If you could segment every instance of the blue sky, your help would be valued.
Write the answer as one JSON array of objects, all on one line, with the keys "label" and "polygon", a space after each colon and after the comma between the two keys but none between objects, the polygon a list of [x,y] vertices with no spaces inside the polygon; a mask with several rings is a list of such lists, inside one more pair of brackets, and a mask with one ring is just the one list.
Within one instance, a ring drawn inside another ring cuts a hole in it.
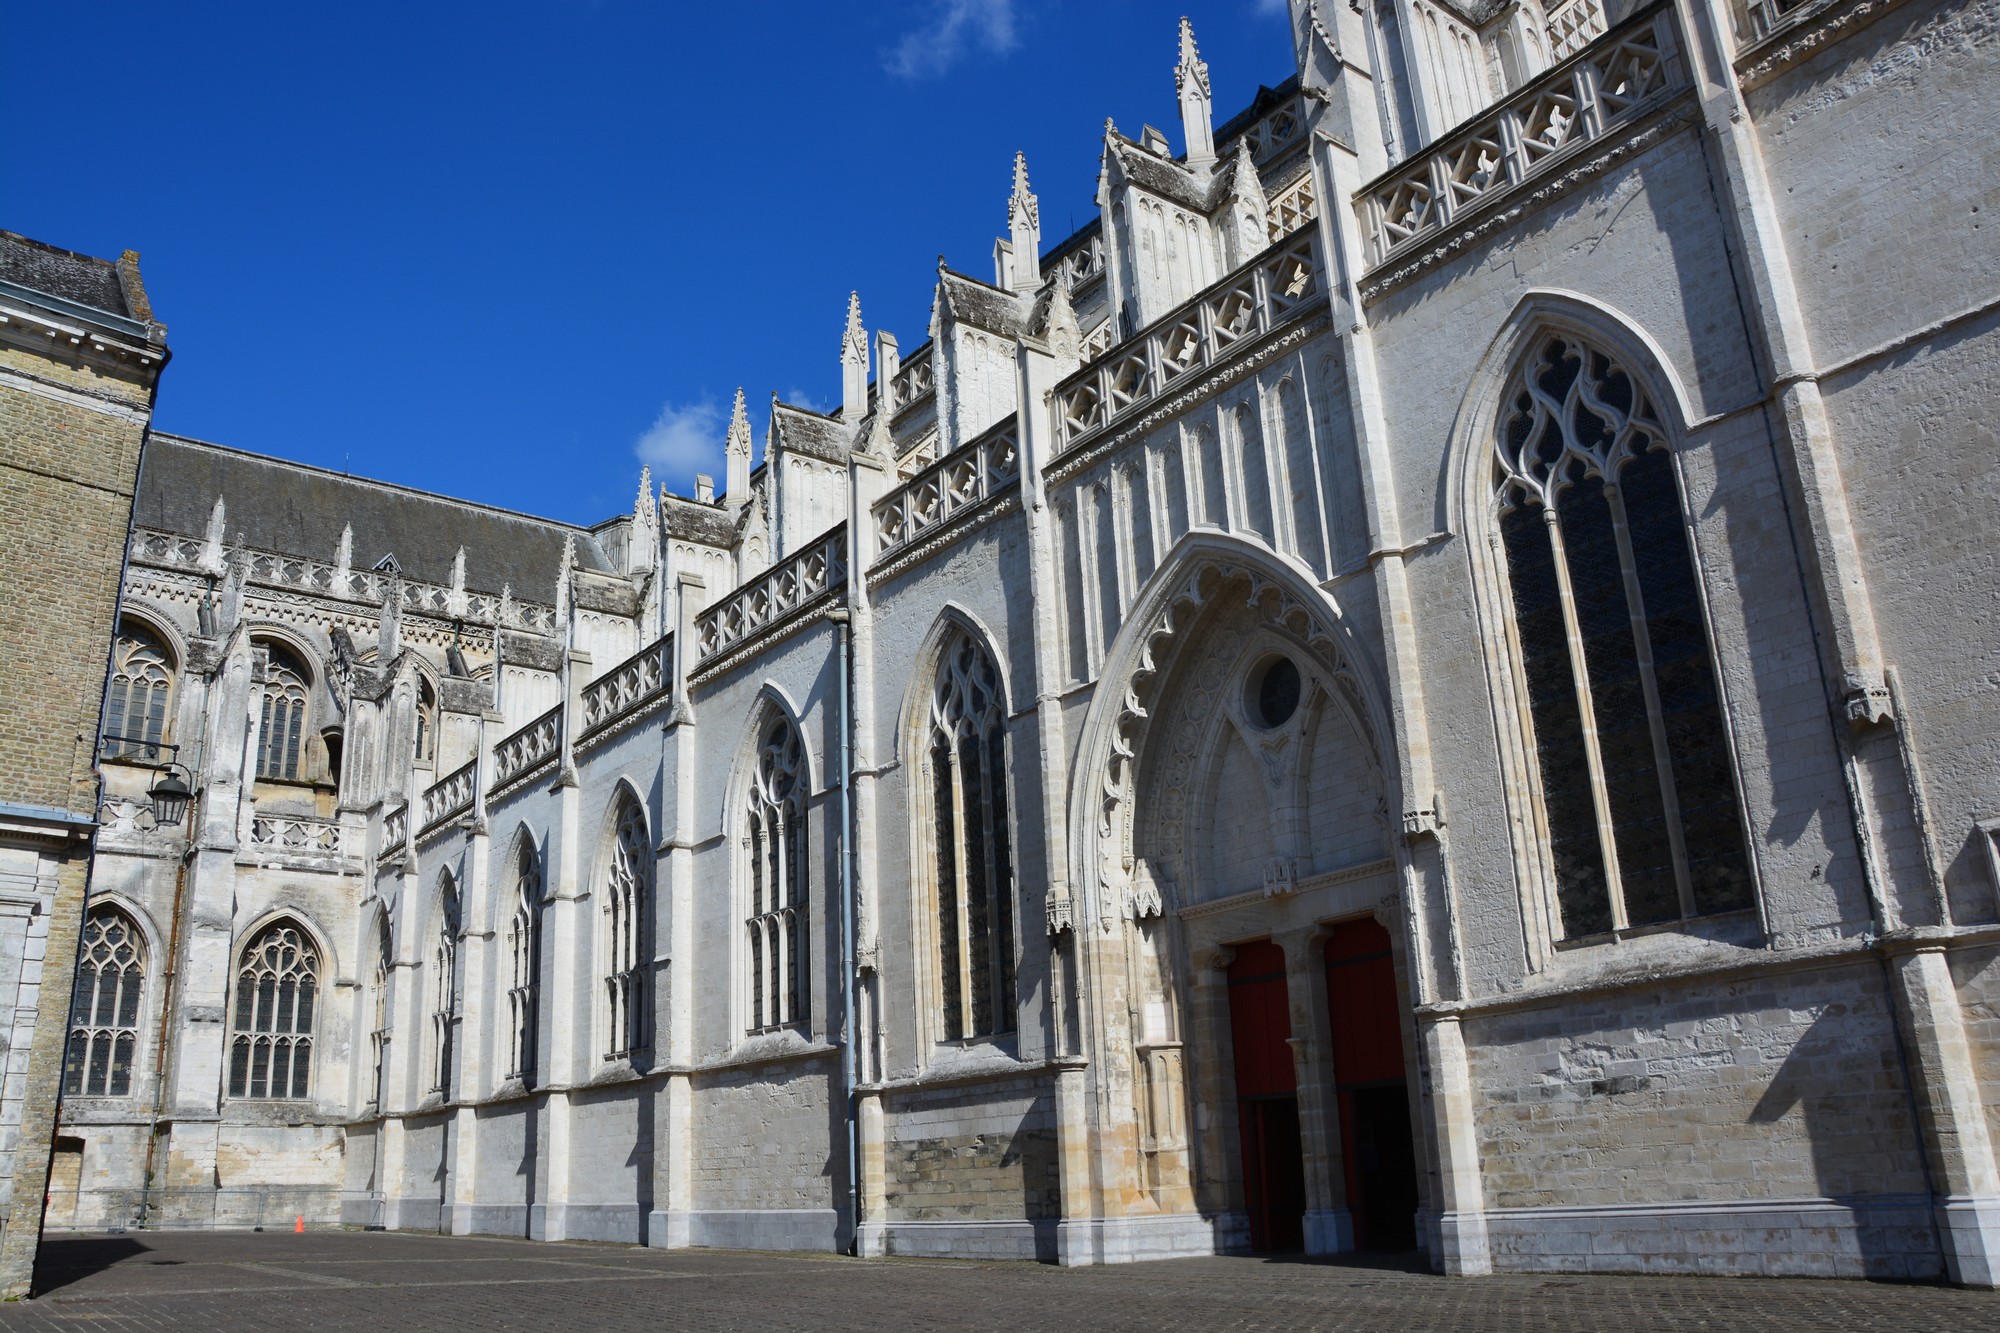
[{"label": "blue sky", "polygon": [[[155,421],[161,429],[572,521],[592,522],[629,507],[642,452],[684,494],[696,469],[717,472],[728,397],[744,385],[759,432],[771,392],[824,408],[838,399],[837,345],[849,289],[860,290],[866,322],[912,347],[924,339],[936,258],[990,280],[992,239],[1004,228],[1012,152],[1026,151],[1048,243],[1090,217],[1103,119],[1132,134],[1149,121],[1180,142],[1172,75],[1178,7],[1119,0],[886,0],[873,4],[676,4],[621,0],[513,0],[296,5],[101,3],[19,5],[9,11],[0,76],[0,227],[104,257],[135,248],[173,350]],[[1291,70],[1281,0],[1187,0],[1223,119]]]}]

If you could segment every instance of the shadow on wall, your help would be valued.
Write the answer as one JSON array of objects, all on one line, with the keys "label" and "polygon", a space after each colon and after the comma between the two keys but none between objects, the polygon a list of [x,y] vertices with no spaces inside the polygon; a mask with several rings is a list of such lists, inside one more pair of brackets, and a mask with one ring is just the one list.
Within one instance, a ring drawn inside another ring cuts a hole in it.
[{"label": "shadow on wall", "polygon": [[1872,1278],[1927,1276],[1921,1269],[1940,1254],[1904,1071],[1899,1061],[1888,995],[1878,993],[1875,1003],[1858,1012],[1850,1005],[1833,1003],[1805,1030],[1748,1116],[1751,1124],[1775,1125],[1799,1110],[1820,1194],[1852,1211],[1852,1241],[1866,1275]]},{"label": "shadow on wall", "polygon": [[39,1297],[149,1252],[150,1247],[136,1240],[123,1237],[95,1237],[87,1239],[44,1240],[38,1251],[32,1294]]}]

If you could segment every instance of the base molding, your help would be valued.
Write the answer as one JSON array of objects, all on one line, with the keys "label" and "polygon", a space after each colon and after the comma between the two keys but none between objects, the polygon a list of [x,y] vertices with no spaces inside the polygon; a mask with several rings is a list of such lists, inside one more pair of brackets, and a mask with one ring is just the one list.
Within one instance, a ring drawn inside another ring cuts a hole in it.
[{"label": "base molding", "polygon": [[[1483,1231],[1492,1272],[1694,1273],[1739,1276],[1934,1278],[1942,1272],[1939,1243],[1944,1207],[1934,1230],[1931,1201],[1924,1194],[1831,1198],[1666,1202],[1647,1204],[1488,1209],[1482,1213],[1443,1214],[1440,1227],[1445,1272],[1472,1272],[1469,1267],[1453,1270],[1455,1247],[1461,1263],[1473,1258],[1474,1231]],[[2000,1239],[2000,1200],[1966,1201],[1985,1205],[1965,1210],[1967,1230]]]},{"label": "base molding", "polygon": [[647,1219],[647,1244],[654,1248],[711,1248],[749,1250],[834,1252],[841,1249],[842,1217],[833,1207],[808,1209],[652,1210]]},{"label": "base molding", "polygon": [[532,1240],[581,1240],[636,1244],[644,1243],[649,1210],[640,1204],[537,1203],[529,1208],[528,1235]]},{"label": "base molding", "polygon": [[1057,1227],[1056,1260],[1064,1266],[1125,1263],[1169,1258],[1203,1256],[1248,1248],[1248,1220],[1239,1214],[1207,1215],[1188,1213],[1133,1217],[1066,1219]]},{"label": "base molding", "polygon": [[1936,1203],[1935,1213],[1946,1273],[1950,1281],[1963,1286],[1985,1288],[2000,1286],[2000,1196],[1950,1196]]},{"label": "base molding", "polygon": [[856,1251],[863,1257],[903,1256],[907,1257],[1005,1259],[1053,1262],[1058,1260],[1058,1224],[1055,1219],[919,1220],[880,1219],[862,1222]]}]

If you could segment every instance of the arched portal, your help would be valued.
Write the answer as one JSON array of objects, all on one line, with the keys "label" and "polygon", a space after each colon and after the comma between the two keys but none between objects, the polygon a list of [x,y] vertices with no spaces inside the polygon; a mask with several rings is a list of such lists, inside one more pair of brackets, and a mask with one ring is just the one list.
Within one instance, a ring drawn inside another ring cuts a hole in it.
[{"label": "arched portal", "polygon": [[[1129,1085],[1105,1088],[1104,1177],[1132,1182],[1124,1197],[1133,1213],[1187,1211],[1215,1222],[1228,1248],[1339,1250],[1353,1246],[1364,1175],[1342,1148],[1366,1112],[1371,1153],[1387,1120],[1399,1123],[1404,1154],[1368,1189],[1370,1210],[1391,1220],[1376,1239],[1411,1236],[1418,1189],[1412,1090],[1401,883],[1403,851],[1389,812],[1400,808],[1379,687],[1332,600],[1288,564],[1225,538],[1197,533],[1165,564],[1108,657],[1071,780],[1075,903],[1062,905],[1088,972],[1084,998],[1104,1080],[1129,1072]],[[1358,991],[1330,980],[1328,943],[1356,920],[1372,925],[1392,956]],[[1369,1067],[1370,1085],[1350,1098],[1334,1052],[1335,1031],[1363,1033],[1362,1050],[1394,1053],[1392,1069]]]}]

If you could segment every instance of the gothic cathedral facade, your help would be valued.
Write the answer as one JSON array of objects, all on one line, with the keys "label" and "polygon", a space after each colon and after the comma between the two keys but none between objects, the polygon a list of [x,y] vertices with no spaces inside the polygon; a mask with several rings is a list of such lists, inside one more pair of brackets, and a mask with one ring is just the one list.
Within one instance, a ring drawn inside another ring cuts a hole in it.
[{"label": "gothic cathedral facade", "polygon": [[[1095,219],[1049,244],[1020,159],[990,281],[939,267],[928,337],[907,348],[848,308],[838,411],[735,405],[722,478],[577,528],[157,434],[147,448],[113,666],[108,786],[66,1070],[63,1136],[80,1144],[50,1225],[337,1224],[686,1245],[1113,1261],[1237,1250],[1421,1248],[1440,1271],[1616,1270],[1929,1276],[1991,1286],[2000,1272],[2000,629],[1993,386],[2000,381],[1995,0],[1291,0],[1292,71],[1222,122],[1186,22],[1174,71],[1181,135],[1104,129]],[[196,774],[197,802],[179,827],[147,813],[148,760],[169,743]]]}]

